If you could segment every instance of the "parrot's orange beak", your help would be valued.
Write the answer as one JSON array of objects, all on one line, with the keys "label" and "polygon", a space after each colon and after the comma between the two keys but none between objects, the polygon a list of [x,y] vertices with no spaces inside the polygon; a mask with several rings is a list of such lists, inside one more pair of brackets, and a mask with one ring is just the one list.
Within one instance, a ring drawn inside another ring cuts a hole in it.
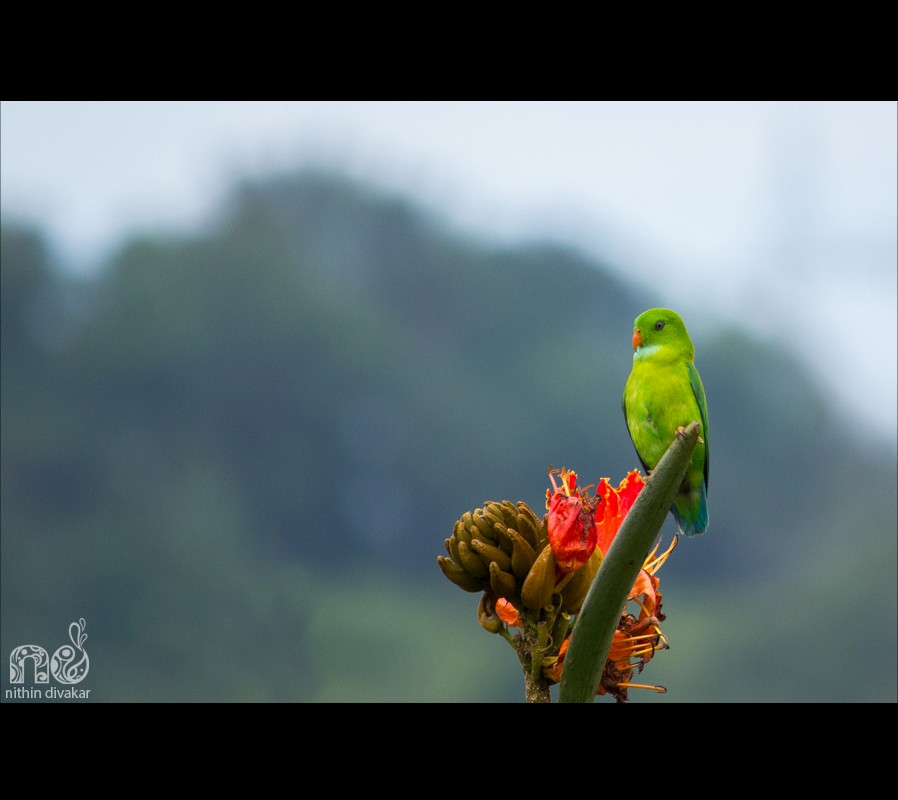
[{"label": "parrot's orange beak", "polygon": [[635,351],[642,343],[642,338],[640,330],[638,329],[634,329],[634,333],[632,339],[632,344]]}]

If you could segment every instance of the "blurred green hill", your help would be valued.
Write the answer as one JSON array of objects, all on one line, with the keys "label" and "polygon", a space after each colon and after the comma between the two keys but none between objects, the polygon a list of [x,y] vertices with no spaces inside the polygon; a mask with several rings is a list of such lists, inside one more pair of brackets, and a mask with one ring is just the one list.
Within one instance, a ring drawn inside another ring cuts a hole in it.
[{"label": "blurred green hill", "polygon": [[[557,244],[513,248],[468,238],[404,200],[330,174],[308,172],[239,184],[213,226],[188,236],[135,236],[90,278],[64,272],[39,231],[4,221],[0,255],[2,406],[2,649],[37,641],[51,651],[64,642],[69,621],[87,619],[91,699],[113,701],[521,701],[524,687],[511,649],[476,624],[476,597],[449,585],[435,564],[456,518],[488,499],[520,499],[542,509],[549,465],[573,467],[587,484],[638,466],[624,424],[619,398],[631,364],[631,322],[642,309],[668,303],[618,279],[607,266]],[[710,531],[682,544],[660,573],[671,649],[654,659],[642,678],[669,687],[667,696],[630,694],[639,701],[896,701],[896,443],[860,446],[852,423],[837,417],[804,368],[785,352],[747,337],[736,318],[728,327],[694,339],[710,409]]]}]

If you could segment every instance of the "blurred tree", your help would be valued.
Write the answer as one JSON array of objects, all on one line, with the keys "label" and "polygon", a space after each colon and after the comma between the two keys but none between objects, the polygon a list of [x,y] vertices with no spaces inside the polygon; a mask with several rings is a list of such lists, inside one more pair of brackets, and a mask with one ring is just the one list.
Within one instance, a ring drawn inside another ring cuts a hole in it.
[{"label": "blurred tree", "polygon": [[[637,465],[619,405],[630,364],[629,329],[638,312],[656,303],[585,257],[555,244],[508,249],[466,239],[404,202],[331,175],[305,173],[239,185],[214,228],[183,238],[135,236],[94,278],[78,280],[57,271],[37,232],[2,225],[2,646],[62,636],[69,620],[83,615],[106,672],[99,690],[108,699],[517,699],[517,667],[478,629],[472,604],[445,583],[434,561],[457,516],[489,499],[520,499],[541,508],[550,464],[578,469],[583,484],[620,476]],[[709,398],[711,437],[710,532],[680,549],[665,568],[666,601],[688,609],[690,597],[742,615],[745,648],[794,630],[795,624],[751,614],[775,591],[818,600],[821,584],[839,588],[831,597],[847,623],[869,600],[870,582],[860,579],[866,563],[877,577],[877,636],[855,633],[856,645],[878,654],[864,688],[846,688],[840,699],[895,699],[893,625],[895,598],[895,450],[859,451],[810,378],[785,354],[750,339],[735,326],[695,342]],[[366,608],[383,615],[382,650],[358,643]],[[727,698],[726,664],[748,657],[735,646],[704,691],[707,699]],[[821,699],[836,683],[830,670],[793,698]],[[456,671],[432,683],[438,652]],[[708,592],[726,590],[729,602],[708,601]],[[402,681],[392,680],[402,653]],[[830,656],[826,670],[846,668]]]}]

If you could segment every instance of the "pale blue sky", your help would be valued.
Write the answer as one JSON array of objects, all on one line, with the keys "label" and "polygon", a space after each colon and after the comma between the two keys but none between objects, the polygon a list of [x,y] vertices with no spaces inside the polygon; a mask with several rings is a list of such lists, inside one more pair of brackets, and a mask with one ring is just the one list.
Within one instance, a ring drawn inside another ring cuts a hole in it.
[{"label": "pale blue sky", "polygon": [[3,102],[0,106],[0,205],[4,216],[41,222],[64,259],[78,269],[94,264],[135,229],[189,229],[208,221],[236,178],[314,163],[330,166],[417,198],[461,229],[509,242],[548,237],[575,245],[657,291],[652,303],[679,308],[695,331],[726,321],[788,345],[813,368],[843,407],[856,413],[860,430],[895,440],[898,414],[896,395],[898,234],[898,105],[894,102],[152,102]]}]

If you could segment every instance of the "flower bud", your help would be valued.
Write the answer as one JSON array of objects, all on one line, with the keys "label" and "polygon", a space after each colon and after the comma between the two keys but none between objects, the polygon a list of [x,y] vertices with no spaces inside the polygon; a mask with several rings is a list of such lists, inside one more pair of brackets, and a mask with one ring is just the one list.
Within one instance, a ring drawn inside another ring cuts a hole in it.
[{"label": "flower bud", "polygon": [[601,551],[597,547],[586,563],[582,567],[572,574],[569,580],[561,590],[562,602],[562,609],[569,614],[574,614],[578,613],[602,562],[603,558]]},{"label": "flower bud", "polygon": [[483,582],[466,571],[458,564],[448,557],[438,555],[437,560],[442,572],[448,579],[465,591],[472,592],[481,591],[484,587]]},{"label": "flower bud", "polygon": [[539,610],[550,603],[555,584],[556,570],[556,561],[554,553],[551,547],[546,547],[536,558],[524,582],[521,592],[521,598],[525,606],[532,610]]},{"label": "flower bud", "polygon": [[491,633],[497,633],[503,628],[503,621],[495,612],[494,600],[485,591],[479,602],[477,610],[478,620],[483,628]]},{"label": "flower bud", "polygon": [[503,571],[496,562],[492,562],[489,567],[490,577],[490,586],[497,597],[507,597],[516,595],[518,592],[518,587],[513,575],[506,571]]}]

